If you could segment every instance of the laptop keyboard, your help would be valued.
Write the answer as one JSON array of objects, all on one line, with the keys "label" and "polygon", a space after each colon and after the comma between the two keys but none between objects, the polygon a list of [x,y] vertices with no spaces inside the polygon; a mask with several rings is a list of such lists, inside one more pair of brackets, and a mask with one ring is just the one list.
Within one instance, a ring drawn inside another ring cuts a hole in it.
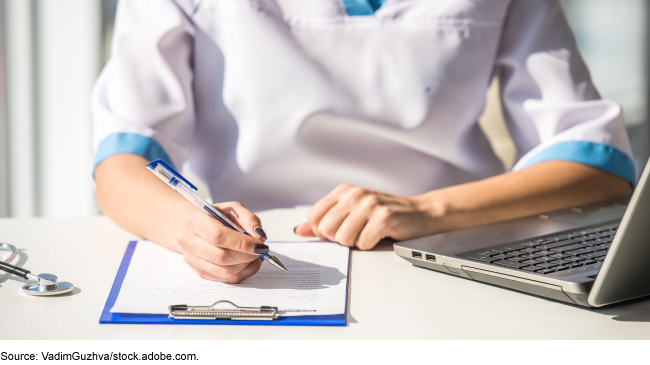
[{"label": "laptop keyboard", "polygon": [[587,271],[600,267],[607,253],[619,224],[618,223],[542,238],[527,242],[494,246],[477,251],[459,255],[467,258],[505,267],[546,275],[557,272],[574,272]]}]

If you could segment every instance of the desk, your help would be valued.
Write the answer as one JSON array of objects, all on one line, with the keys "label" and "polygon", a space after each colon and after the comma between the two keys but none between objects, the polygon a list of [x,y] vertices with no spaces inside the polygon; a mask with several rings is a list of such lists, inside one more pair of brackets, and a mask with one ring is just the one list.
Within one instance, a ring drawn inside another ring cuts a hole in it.
[{"label": "desk", "polygon": [[[351,254],[351,295],[349,299],[348,327],[311,327],[114,325],[99,325],[99,318],[127,244],[133,237],[106,218],[100,216],[79,218],[0,219],[0,242],[8,242],[18,247],[21,255],[18,264],[37,273],[53,273],[77,286],[77,292],[61,297],[32,297],[21,293],[22,279],[5,275],[0,276],[0,339],[324,339],[650,339],[650,299],[643,299],[595,310],[588,310],[415,267],[394,254],[390,245],[371,251],[354,250]],[[306,209],[264,211],[260,216],[271,240],[298,240],[291,230],[306,217]]]}]

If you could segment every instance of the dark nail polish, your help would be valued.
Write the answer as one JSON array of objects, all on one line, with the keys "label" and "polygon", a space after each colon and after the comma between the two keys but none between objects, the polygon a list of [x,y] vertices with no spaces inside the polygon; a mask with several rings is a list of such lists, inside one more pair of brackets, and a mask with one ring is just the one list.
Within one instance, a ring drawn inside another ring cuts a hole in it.
[{"label": "dark nail polish", "polygon": [[297,234],[297,230],[298,226],[294,227],[294,230],[293,230],[295,234]]},{"label": "dark nail polish", "polygon": [[266,239],[267,237],[266,233],[265,232],[262,228],[258,226],[254,228],[254,231],[258,238],[262,239]]},{"label": "dark nail polish", "polygon": [[269,251],[269,247],[267,245],[263,244],[256,244],[254,247],[253,252],[256,254],[264,254],[268,252]]}]

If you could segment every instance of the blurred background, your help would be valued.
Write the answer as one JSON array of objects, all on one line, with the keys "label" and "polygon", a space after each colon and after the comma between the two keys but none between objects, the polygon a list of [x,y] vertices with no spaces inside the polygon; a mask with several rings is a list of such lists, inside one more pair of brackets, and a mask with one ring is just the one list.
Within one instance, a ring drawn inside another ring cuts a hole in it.
[{"label": "blurred background", "polygon": [[[110,54],[110,44],[117,0],[0,0],[0,217],[62,217],[100,214],[94,199],[91,172],[92,146],[91,136],[92,128],[89,100],[94,82]],[[561,0],[595,84],[603,97],[618,102],[623,106],[636,160],[637,174],[650,154],[650,118],[648,114],[650,73],[648,68],[650,52],[650,4],[645,0]],[[488,92],[486,105],[480,124],[507,169],[513,165],[514,147],[502,120],[498,96],[498,82],[494,81]]]}]

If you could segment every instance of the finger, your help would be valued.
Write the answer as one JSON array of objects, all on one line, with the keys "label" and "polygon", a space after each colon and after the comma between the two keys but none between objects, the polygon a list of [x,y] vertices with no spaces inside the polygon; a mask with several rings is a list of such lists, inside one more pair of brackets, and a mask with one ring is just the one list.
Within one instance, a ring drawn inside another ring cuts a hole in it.
[{"label": "finger", "polygon": [[339,228],[343,221],[348,217],[349,213],[348,207],[343,204],[340,201],[339,204],[334,205],[325,215],[321,220],[318,226],[318,235],[326,238],[331,241],[336,241],[336,235]]},{"label": "finger", "polygon": [[239,283],[243,281],[257,273],[261,267],[263,260],[259,258],[253,261],[243,270],[234,276],[229,279],[228,283]]},{"label": "finger", "polygon": [[180,244],[184,252],[188,252],[205,260],[213,264],[220,265],[232,265],[251,262],[259,256],[256,254],[249,254],[214,246],[197,235],[195,235],[190,239],[185,240]]},{"label": "finger", "polygon": [[295,228],[294,231],[297,234],[304,237],[316,237],[316,235],[313,231],[309,222],[304,222]]},{"label": "finger", "polygon": [[262,260],[258,258],[258,259],[250,263],[246,268],[236,275],[228,278],[224,278],[213,275],[208,272],[191,268],[198,276],[204,279],[209,280],[226,283],[236,284],[248,278],[253,275],[258,271],[262,264]]},{"label": "finger", "polygon": [[191,270],[195,272],[200,278],[213,281],[221,282],[225,279],[220,277],[213,275],[208,272],[201,270],[196,269],[190,266]]},{"label": "finger", "polygon": [[373,195],[364,195],[356,197],[357,198],[350,214],[340,226],[337,232],[335,241],[345,246],[352,247],[356,245],[359,235],[368,223],[370,219],[376,212],[379,208],[377,197]]},{"label": "finger", "polygon": [[249,210],[242,204],[238,202],[229,202],[225,203],[213,204],[230,219],[252,236],[259,238],[262,242],[266,241],[267,237],[259,217]]},{"label": "finger", "polygon": [[248,262],[240,264],[232,265],[216,265],[209,262],[195,255],[187,252],[183,254],[184,261],[191,267],[197,270],[206,272],[216,277],[222,278],[224,280],[232,277],[236,275],[246,268],[251,262]]},{"label": "finger", "polygon": [[390,215],[389,211],[385,209],[376,209],[371,216],[368,222],[361,231],[355,243],[356,247],[362,250],[369,250],[375,247],[378,242],[383,238],[387,236],[389,219]]},{"label": "finger", "polygon": [[325,215],[338,201],[340,196],[347,190],[353,186],[346,184],[341,184],[316,203],[311,209],[308,214],[308,220],[311,226],[313,232],[321,238],[326,238],[319,233],[318,227],[321,220]]},{"label": "finger", "polygon": [[[347,245],[353,245],[357,235],[360,230],[366,222],[368,214],[376,208],[377,204],[377,198],[365,189],[358,187],[350,187],[341,193],[337,204],[330,209],[321,220],[318,226],[319,234],[326,237],[327,239]],[[338,232],[343,222],[349,220],[349,228],[356,229],[354,232],[347,232],[341,235]],[[339,240],[342,238],[347,238],[351,235],[354,236],[343,242]],[[353,217],[349,216],[353,213]]]},{"label": "finger", "polygon": [[203,279],[215,281],[218,281],[215,276],[203,271],[198,270],[190,266],[190,269],[198,275],[196,276],[198,276]]},{"label": "finger", "polygon": [[186,226],[190,226],[194,233],[210,244],[214,246],[249,254],[262,254],[268,252],[268,246],[261,244],[259,239],[251,236],[242,234],[225,226],[220,222],[197,208],[197,209],[186,215]]},{"label": "finger", "polygon": [[348,247],[353,247],[356,245],[359,235],[367,224],[369,219],[369,214],[371,211],[358,207],[355,211],[348,216],[341,225],[336,233],[335,242]]}]

